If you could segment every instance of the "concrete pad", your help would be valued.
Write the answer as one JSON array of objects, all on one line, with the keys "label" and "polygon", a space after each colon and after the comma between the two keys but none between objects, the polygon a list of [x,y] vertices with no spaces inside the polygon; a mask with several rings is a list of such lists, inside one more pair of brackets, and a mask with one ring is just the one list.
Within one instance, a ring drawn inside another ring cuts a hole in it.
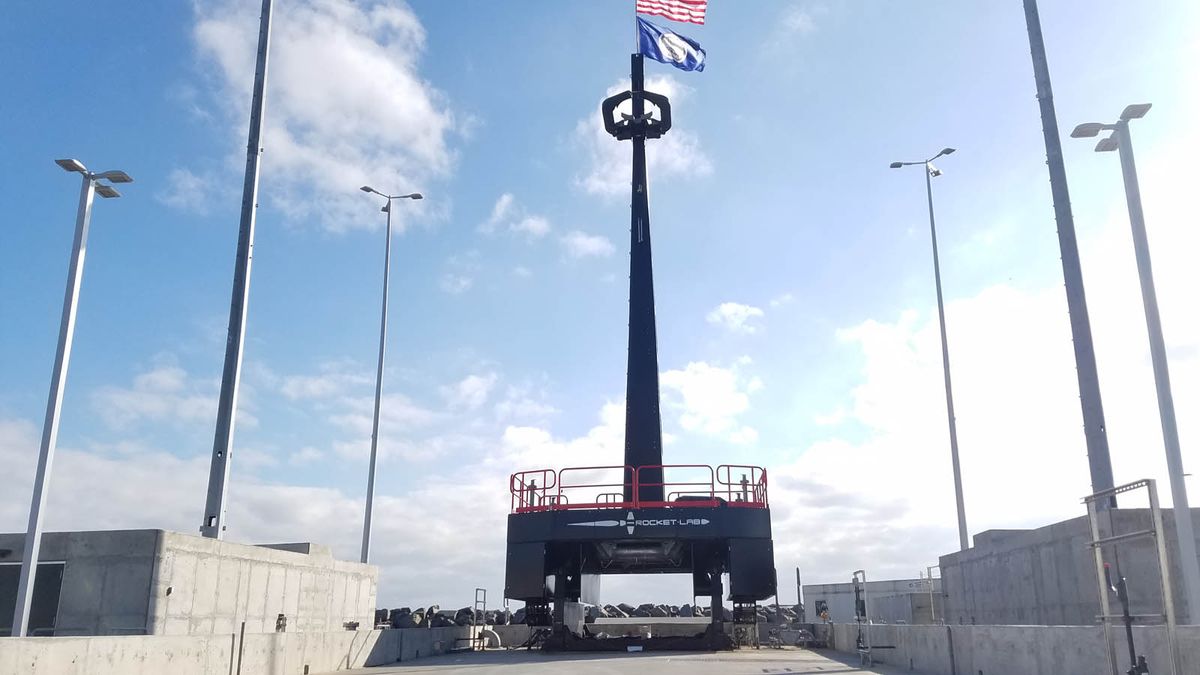
[{"label": "concrete pad", "polygon": [[831,652],[817,652],[793,648],[780,649],[742,650],[730,652],[654,652],[623,654],[589,653],[548,653],[520,650],[490,650],[486,652],[463,652],[425,658],[416,661],[340,672],[350,675],[414,675],[421,673],[444,675],[455,673],[478,675],[524,675],[530,673],[571,673],[575,675],[606,675],[618,673],[638,674],[647,672],[686,675],[759,675],[770,673],[861,675],[926,675],[918,671],[888,667],[862,668],[842,655]]}]

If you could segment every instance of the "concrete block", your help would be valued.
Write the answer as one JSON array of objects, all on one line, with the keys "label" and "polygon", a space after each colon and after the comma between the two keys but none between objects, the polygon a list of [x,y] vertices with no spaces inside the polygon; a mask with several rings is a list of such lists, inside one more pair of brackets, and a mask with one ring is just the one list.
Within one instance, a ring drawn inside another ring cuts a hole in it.
[{"label": "concrete block", "polygon": [[[245,602],[242,613],[246,618],[248,622],[253,622],[256,626],[256,632],[265,630],[266,626],[268,591],[269,566],[263,563],[251,563],[249,570],[248,584],[243,595]],[[271,623],[273,631],[274,616],[271,616]]]},{"label": "concrete block", "polygon": [[217,598],[219,582],[219,571],[221,558],[198,556],[196,564],[195,580],[192,605],[189,615],[193,617],[212,617],[217,612]]},{"label": "concrete block", "polygon": [[223,558],[219,560],[216,591],[216,597],[215,616],[232,618],[239,615],[238,606],[241,573],[246,564],[244,560],[233,558]]},{"label": "concrete block", "polygon": [[171,561],[169,573],[160,572],[159,586],[163,587],[158,596],[156,605],[160,615],[173,618],[185,618],[192,615],[196,588],[197,558],[194,554],[175,551],[170,551],[168,555]]}]

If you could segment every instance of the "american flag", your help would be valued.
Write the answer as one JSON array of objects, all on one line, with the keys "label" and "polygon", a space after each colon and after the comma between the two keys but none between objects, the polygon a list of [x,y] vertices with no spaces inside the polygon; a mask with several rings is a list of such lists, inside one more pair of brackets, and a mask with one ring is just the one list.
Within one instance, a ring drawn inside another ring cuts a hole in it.
[{"label": "american flag", "polygon": [[704,25],[705,20],[705,14],[708,2],[704,0],[636,0],[636,12],[660,16],[679,22],[687,22]]}]

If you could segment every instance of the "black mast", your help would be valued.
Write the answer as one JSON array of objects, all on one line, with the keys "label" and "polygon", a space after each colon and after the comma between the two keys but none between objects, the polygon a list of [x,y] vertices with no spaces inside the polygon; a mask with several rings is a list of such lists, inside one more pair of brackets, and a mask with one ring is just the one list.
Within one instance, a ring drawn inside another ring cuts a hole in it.
[{"label": "black mast", "polygon": [[[632,136],[633,151],[631,197],[630,258],[627,385],[626,400],[625,465],[633,468],[662,464],[661,424],[649,209],[648,202],[645,148],[646,134],[643,128]],[[634,121],[641,120],[645,114],[643,93],[644,81],[643,58],[640,53],[631,55],[631,89]],[[664,498],[662,485],[651,485],[639,489],[638,499],[660,501]],[[647,468],[639,472],[640,483],[662,483],[662,468]],[[631,501],[632,485],[627,475],[624,500]]]},{"label": "black mast", "polygon": [[[601,106],[605,130],[619,140],[631,140],[633,147],[631,191],[630,270],[625,449],[624,463],[627,467],[624,483],[624,501],[633,501],[633,471],[641,467],[650,467],[639,472],[639,488],[638,498],[649,501],[663,501],[661,424],[650,230],[646,168],[645,142],[662,136],[671,126],[670,103],[666,96],[644,90],[643,57],[640,53],[631,54],[631,89],[605,99]],[[631,102],[633,115],[617,114],[617,106],[627,100]],[[644,110],[646,100],[655,106],[661,119],[656,120]]]}]

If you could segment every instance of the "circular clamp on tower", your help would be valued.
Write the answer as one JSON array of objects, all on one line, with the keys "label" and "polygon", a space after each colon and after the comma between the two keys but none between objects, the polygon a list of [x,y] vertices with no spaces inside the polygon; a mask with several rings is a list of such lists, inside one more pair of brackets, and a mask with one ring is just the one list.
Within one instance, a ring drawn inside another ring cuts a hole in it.
[{"label": "circular clamp on tower", "polygon": [[621,114],[618,120],[615,115],[617,106],[633,97],[634,92],[628,90],[606,98],[601,105],[605,131],[619,140],[629,140],[635,137],[658,139],[671,128],[672,121],[670,104],[667,96],[647,91],[638,92],[638,95],[658,108],[662,120],[654,120],[652,110],[640,115]]}]

